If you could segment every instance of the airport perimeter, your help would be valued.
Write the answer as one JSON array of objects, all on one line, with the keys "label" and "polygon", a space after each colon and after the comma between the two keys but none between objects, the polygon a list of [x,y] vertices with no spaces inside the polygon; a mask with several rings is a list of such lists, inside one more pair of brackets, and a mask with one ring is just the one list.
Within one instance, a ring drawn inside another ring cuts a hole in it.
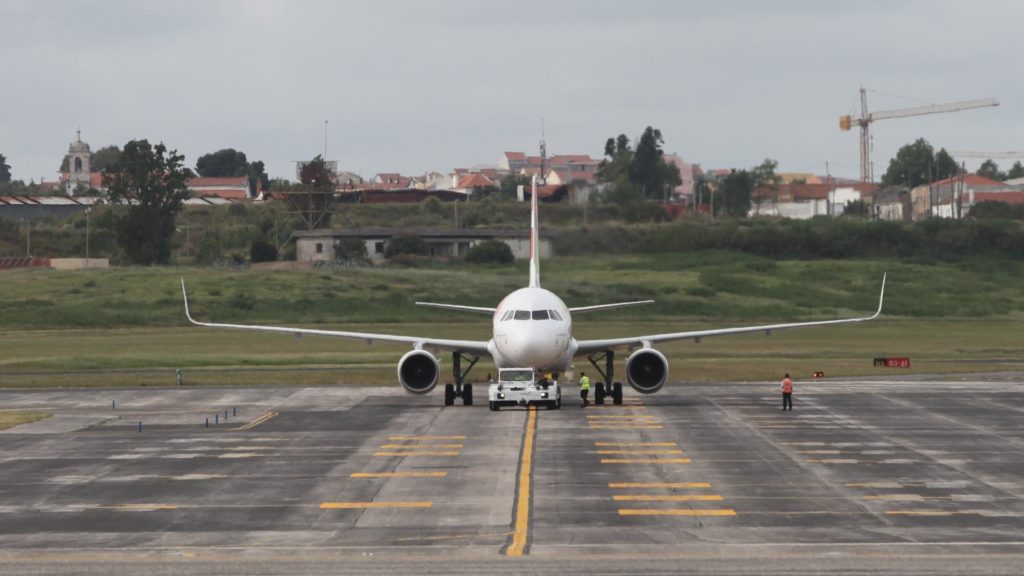
[{"label": "airport perimeter", "polygon": [[1020,573],[1024,551],[1024,379],[1010,374],[950,380],[868,380],[797,382],[794,412],[782,412],[775,383],[672,384],[653,396],[627,395],[624,405],[581,408],[568,397],[562,411],[511,409],[492,414],[485,405],[441,407],[440,395],[410,396],[397,389],[310,387],[0,391],[0,408],[50,411],[54,417],[0,433],[0,571],[7,573],[165,573],[192,567],[199,573],[253,574],[382,573],[725,573],[729,574],[818,573]]}]

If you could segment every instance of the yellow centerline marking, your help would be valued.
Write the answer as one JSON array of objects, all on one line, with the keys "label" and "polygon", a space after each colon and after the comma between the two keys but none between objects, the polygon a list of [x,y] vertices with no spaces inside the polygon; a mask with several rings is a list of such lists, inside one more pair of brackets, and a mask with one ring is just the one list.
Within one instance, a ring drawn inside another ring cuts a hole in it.
[{"label": "yellow centerline marking", "polygon": [[322,509],[368,509],[391,508],[428,508],[432,507],[432,502],[428,501],[399,501],[395,502],[325,502],[318,506]]},{"label": "yellow centerline marking", "polygon": [[665,447],[672,447],[677,446],[677,442],[594,442],[594,446],[620,446]]},{"label": "yellow centerline marking", "polygon": [[522,556],[529,536],[529,516],[531,492],[532,458],[534,439],[536,428],[537,412],[535,406],[530,406],[523,443],[523,448],[520,462],[514,532],[512,542],[506,550],[506,556]]},{"label": "yellow centerline marking", "polygon": [[600,460],[602,464],[650,464],[654,463],[663,464],[687,464],[692,461],[688,458],[665,458],[661,459],[657,458],[641,459],[613,459],[608,458]]},{"label": "yellow centerline marking", "polygon": [[389,440],[465,440],[466,436],[461,435],[455,436],[413,436],[397,435],[388,437]]},{"label": "yellow centerline marking", "polygon": [[446,477],[449,472],[400,472],[378,473],[361,473],[357,472],[350,475],[351,478],[433,478]]},{"label": "yellow centerline marking", "polygon": [[96,509],[104,509],[128,511],[147,511],[170,510],[174,510],[178,509],[178,505],[162,504],[126,504],[122,505],[100,506],[93,507]]},{"label": "yellow centerline marking", "polygon": [[704,510],[700,509],[619,509],[618,513],[623,516],[655,516],[659,515],[674,516],[736,516],[736,512],[732,509],[708,509]]},{"label": "yellow centerline marking", "polygon": [[408,449],[421,446],[425,448],[436,449],[459,449],[464,448],[464,444],[430,444],[426,445],[416,444],[386,444],[381,446],[382,449]]},{"label": "yellow centerline marking", "polygon": [[683,450],[673,449],[654,449],[650,450],[597,450],[596,453],[603,455],[652,455],[683,454]]},{"label": "yellow centerline marking", "polygon": [[461,453],[457,451],[381,451],[373,453],[373,456],[378,457],[409,456],[413,457],[418,456],[457,456]]},{"label": "yellow centerline marking", "polygon": [[720,495],[706,495],[702,494],[700,495],[614,495],[612,500],[617,501],[655,502],[675,502],[698,501],[720,501],[724,498]]},{"label": "yellow centerline marking", "polygon": [[698,488],[711,488],[711,484],[704,482],[652,482],[648,483],[640,482],[628,482],[624,483],[609,483],[608,487],[612,489],[643,488],[656,488],[675,489]]},{"label": "yellow centerline marking", "polygon": [[236,428],[236,430],[250,430],[279,415],[279,413],[275,412],[267,412],[258,418],[240,427]]}]

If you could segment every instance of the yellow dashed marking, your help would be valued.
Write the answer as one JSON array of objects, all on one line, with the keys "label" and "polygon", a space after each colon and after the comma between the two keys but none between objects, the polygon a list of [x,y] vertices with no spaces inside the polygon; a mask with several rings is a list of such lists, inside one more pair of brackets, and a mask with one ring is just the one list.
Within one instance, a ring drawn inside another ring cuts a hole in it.
[{"label": "yellow dashed marking", "polygon": [[657,502],[674,502],[697,501],[720,501],[724,499],[719,495],[615,495],[612,500],[617,501]]},{"label": "yellow dashed marking", "polygon": [[644,488],[653,489],[657,488],[674,489],[701,488],[711,488],[711,484],[704,482],[665,482],[661,483],[657,482],[648,483],[638,482],[632,482],[630,483],[609,483],[608,487],[612,489]]},{"label": "yellow dashed marking", "polygon": [[705,510],[693,509],[619,509],[618,513],[623,516],[656,516],[660,515],[671,516],[737,516],[736,512],[732,509],[709,509]]},{"label": "yellow dashed marking", "polygon": [[[431,444],[427,445],[421,445],[424,447],[428,447],[432,449],[459,449],[464,448],[464,444]],[[382,449],[406,449],[420,446],[415,444],[386,444],[381,446]]]},{"label": "yellow dashed marking", "polygon": [[378,473],[353,473],[349,476],[352,478],[433,478],[446,477],[449,472],[400,472]]},{"label": "yellow dashed marking", "polygon": [[683,450],[673,449],[667,449],[661,450],[655,449],[653,450],[597,450],[596,453],[603,455],[656,455],[679,454],[683,454]]},{"label": "yellow dashed marking", "polygon": [[126,511],[147,511],[174,510],[178,509],[178,505],[161,504],[123,504],[125,505],[101,506],[96,506],[97,509],[104,509]]},{"label": "yellow dashed marking", "polygon": [[414,502],[416,501],[402,502],[326,502],[319,505],[320,509],[369,509],[392,508],[428,508],[432,507],[432,502],[428,501]]},{"label": "yellow dashed marking", "polygon": [[408,457],[425,456],[459,456],[460,452],[456,451],[382,451],[380,452],[375,452],[372,456],[379,457],[383,457],[404,456]]},{"label": "yellow dashed marking", "polygon": [[688,458],[666,458],[662,459],[654,458],[648,459],[601,459],[601,464],[651,464],[655,463],[662,464],[687,464],[692,461]]},{"label": "yellow dashed marking", "polygon": [[399,435],[397,436],[388,436],[389,440],[394,440],[398,441],[403,440],[465,440],[467,436],[405,436]]},{"label": "yellow dashed marking", "polygon": [[677,442],[594,442],[594,445],[599,447],[604,446],[627,446],[650,447],[670,447],[677,446]]}]

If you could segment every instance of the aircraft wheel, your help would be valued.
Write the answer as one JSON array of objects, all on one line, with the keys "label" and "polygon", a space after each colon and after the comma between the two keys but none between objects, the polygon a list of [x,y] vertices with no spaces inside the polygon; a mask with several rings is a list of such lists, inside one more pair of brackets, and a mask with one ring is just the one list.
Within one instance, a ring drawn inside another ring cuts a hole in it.
[{"label": "aircraft wheel", "polygon": [[595,389],[595,404],[603,406],[606,394],[605,389],[605,384],[602,382],[597,382]]},{"label": "aircraft wheel", "polygon": [[494,401],[489,401],[489,407],[490,411],[498,411],[498,407],[496,402]]},{"label": "aircraft wheel", "polygon": [[613,384],[612,393],[613,403],[616,405],[621,405],[623,400],[623,388],[621,382],[616,382]]},{"label": "aircraft wheel", "polygon": [[560,397],[555,401],[554,405],[554,409],[561,409],[561,403],[562,405],[561,397]]},{"label": "aircraft wheel", "polygon": [[465,406],[469,406],[473,405],[473,386],[470,384],[464,384],[463,387],[462,399]]},{"label": "aircraft wheel", "polygon": [[444,406],[453,406],[455,399],[455,389],[453,384],[445,384],[444,391]]}]

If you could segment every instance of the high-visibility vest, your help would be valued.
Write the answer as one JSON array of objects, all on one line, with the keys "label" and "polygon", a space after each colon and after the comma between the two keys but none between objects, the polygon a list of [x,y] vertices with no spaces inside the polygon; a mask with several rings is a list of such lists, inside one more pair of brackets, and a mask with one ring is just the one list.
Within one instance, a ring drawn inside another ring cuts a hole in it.
[{"label": "high-visibility vest", "polygon": [[589,390],[590,386],[590,378],[586,376],[582,376],[580,379],[580,384],[581,390]]},{"label": "high-visibility vest", "polygon": [[789,378],[785,378],[782,382],[782,393],[793,393],[793,381]]}]

